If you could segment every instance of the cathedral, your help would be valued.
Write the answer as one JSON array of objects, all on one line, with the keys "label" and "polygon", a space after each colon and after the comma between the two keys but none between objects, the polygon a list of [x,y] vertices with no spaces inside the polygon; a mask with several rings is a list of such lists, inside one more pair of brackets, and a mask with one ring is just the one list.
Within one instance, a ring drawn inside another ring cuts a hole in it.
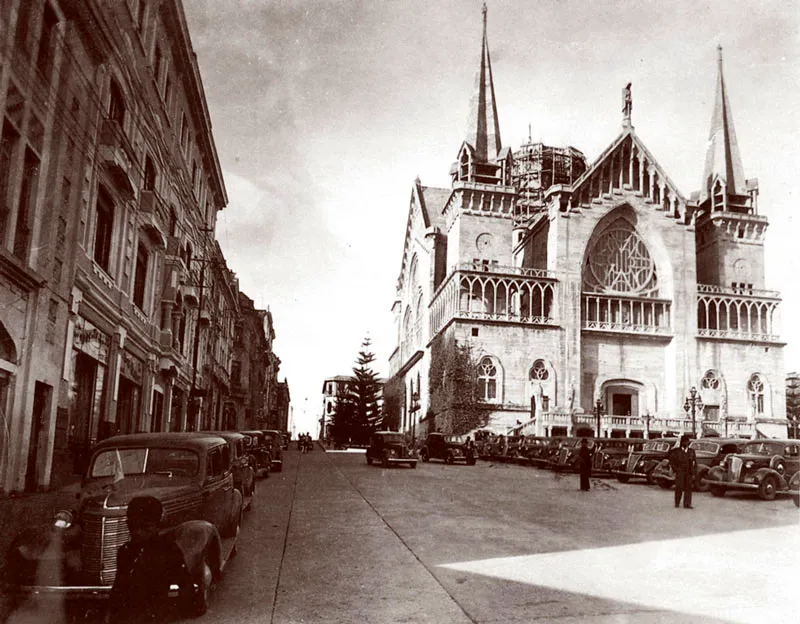
[{"label": "cathedral", "polygon": [[622,91],[622,130],[592,164],[574,147],[559,148],[529,141],[516,151],[502,144],[493,84],[484,7],[481,53],[466,133],[450,169],[451,188],[425,187],[418,178],[412,185],[402,258],[393,310],[398,340],[389,362],[389,375],[403,388],[398,427],[417,438],[434,429],[465,434],[442,414],[431,386],[433,363],[445,343],[467,345],[475,382],[472,386],[484,415],[481,427],[501,434],[592,435],[603,437],[652,437],[683,434],[786,438],[784,355],[778,324],[779,293],[765,287],[764,236],[769,221],[758,210],[758,180],[745,178],[723,76],[722,52],[719,48],[716,96],[700,190],[684,196],[641,140],[632,125],[630,83]]}]

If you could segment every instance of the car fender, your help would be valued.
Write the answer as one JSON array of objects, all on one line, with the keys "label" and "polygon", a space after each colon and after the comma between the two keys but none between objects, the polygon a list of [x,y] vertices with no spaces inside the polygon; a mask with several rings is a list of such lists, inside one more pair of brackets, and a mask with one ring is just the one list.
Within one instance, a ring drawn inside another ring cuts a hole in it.
[{"label": "car fender", "polygon": [[753,476],[756,483],[760,484],[770,475],[774,476],[778,481],[780,490],[784,490],[787,489],[787,482],[785,477],[772,468],[767,467],[763,467],[756,470]]},{"label": "car fender", "polygon": [[199,575],[206,555],[216,577],[222,567],[221,554],[221,537],[216,527],[211,523],[204,520],[189,520],[167,530],[164,535],[173,540],[182,552],[187,569],[192,576]]},{"label": "car fender", "polygon": [[656,465],[653,469],[653,477],[666,477],[674,480],[674,474],[668,459],[664,459]]},{"label": "car fender", "polygon": [[706,481],[723,483],[727,481],[727,474],[725,470],[720,466],[714,466],[706,473],[705,477]]}]

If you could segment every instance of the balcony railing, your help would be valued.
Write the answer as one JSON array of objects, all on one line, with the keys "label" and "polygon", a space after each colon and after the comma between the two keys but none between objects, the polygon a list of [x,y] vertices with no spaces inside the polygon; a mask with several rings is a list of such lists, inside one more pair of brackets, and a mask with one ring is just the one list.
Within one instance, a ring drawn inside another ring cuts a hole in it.
[{"label": "balcony railing", "polygon": [[477,268],[476,264],[466,264],[454,269],[437,290],[430,306],[431,336],[437,333],[453,318],[509,322],[534,325],[556,325],[555,304],[558,282],[545,270],[493,266]]},{"label": "balcony railing", "polygon": [[763,342],[776,342],[780,340],[777,319],[780,300],[778,291],[762,290],[746,288],[728,288],[719,286],[699,284],[697,297],[698,335],[705,338],[758,341]]},{"label": "balcony railing", "polygon": [[663,335],[671,335],[670,300],[647,298],[634,298],[584,293],[582,299],[582,328],[586,330],[621,333],[633,333]]}]

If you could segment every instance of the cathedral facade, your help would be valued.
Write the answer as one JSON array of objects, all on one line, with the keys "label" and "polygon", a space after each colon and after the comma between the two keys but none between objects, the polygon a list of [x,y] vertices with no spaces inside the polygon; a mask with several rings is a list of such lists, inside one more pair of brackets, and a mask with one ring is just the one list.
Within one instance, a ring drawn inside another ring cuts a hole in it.
[{"label": "cathedral facade", "polygon": [[478,398],[486,417],[481,425],[498,433],[653,437],[680,433],[786,437],[783,347],[778,328],[779,293],[765,288],[764,235],[769,220],[758,212],[758,180],[745,178],[723,79],[721,48],[708,151],[699,192],[684,196],[637,135],[631,121],[630,84],[623,91],[621,132],[591,165],[578,150],[530,143],[515,151],[501,143],[484,14],[481,57],[466,135],[450,170],[451,188],[428,187],[417,178],[411,192],[401,267],[393,310],[397,328],[397,347],[390,357],[390,375],[404,380],[400,428],[419,438],[432,428],[456,430],[442,412],[431,388],[431,369],[443,344],[468,345]]}]

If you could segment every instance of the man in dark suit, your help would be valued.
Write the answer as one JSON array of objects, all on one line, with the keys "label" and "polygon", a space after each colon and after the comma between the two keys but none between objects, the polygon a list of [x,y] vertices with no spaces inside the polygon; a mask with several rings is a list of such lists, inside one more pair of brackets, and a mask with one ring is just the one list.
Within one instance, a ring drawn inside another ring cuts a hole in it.
[{"label": "man in dark suit", "polygon": [[689,447],[689,436],[683,435],[680,440],[680,446],[674,448],[670,451],[669,458],[670,464],[675,475],[675,493],[674,504],[676,508],[679,507],[682,497],[684,509],[692,509],[692,489],[694,477],[696,473],[697,463],[695,451]]}]

